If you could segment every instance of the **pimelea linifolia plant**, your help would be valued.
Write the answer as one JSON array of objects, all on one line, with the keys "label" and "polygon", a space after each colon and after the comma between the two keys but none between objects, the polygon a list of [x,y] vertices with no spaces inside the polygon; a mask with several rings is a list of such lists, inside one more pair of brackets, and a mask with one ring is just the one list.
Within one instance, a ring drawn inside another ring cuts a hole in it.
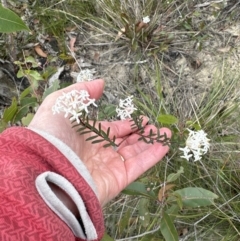
[{"label": "pimelea linifolia plant", "polygon": [[[102,129],[101,122],[97,122],[97,120],[90,120],[88,116],[89,111],[88,107],[92,105],[96,107],[95,99],[91,99],[89,93],[85,90],[73,90],[67,93],[63,92],[61,96],[57,98],[55,105],[52,108],[53,114],[57,114],[61,112],[65,113],[64,117],[69,119],[73,124],[73,127],[77,127],[77,130],[81,135],[93,132],[93,133],[97,134],[86,139],[86,141],[91,141],[93,144],[105,141],[108,143],[103,146],[106,147],[111,146],[116,147],[122,144],[121,143],[117,144],[115,142],[115,136],[112,138],[110,138],[110,127],[106,131]],[[158,142],[168,146],[169,142],[169,138],[167,138],[166,134],[161,135],[159,130],[155,134],[152,129],[146,134],[142,125],[143,118],[136,112],[137,108],[136,109],[133,103],[133,96],[130,96],[123,100],[121,98],[119,105],[116,109],[117,116],[122,120],[129,119],[132,121],[132,125],[133,131],[139,135],[139,141],[143,141],[147,143],[151,143]]]}]

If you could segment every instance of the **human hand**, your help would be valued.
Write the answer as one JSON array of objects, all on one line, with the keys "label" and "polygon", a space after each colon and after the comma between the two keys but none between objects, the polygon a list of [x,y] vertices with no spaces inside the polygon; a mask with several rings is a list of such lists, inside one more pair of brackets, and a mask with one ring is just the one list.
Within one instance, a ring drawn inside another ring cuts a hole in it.
[{"label": "human hand", "polygon": [[[116,151],[111,147],[103,148],[104,143],[93,144],[84,140],[92,134],[83,135],[79,135],[72,126],[70,121],[61,114],[52,115],[52,107],[55,103],[56,99],[61,95],[63,91],[66,93],[74,89],[79,90],[87,90],[91,98],[99,99],[103,93],[104,83],[103,79],[94,81],[74,84],[62,90],[57,91],[48,96],[39,108],[29,127],[44,131],[56,137],[61,140],[73,150],[80,158],[86,166],[92,177],[97,187],[99,200],[102,206],[113,198],[129,184],[154,165],[168,152],[169,146],[164,146],[160,143],[148,144],[142,141],[138,141],[139,135],[133,132],[131,125],[133,123],[128,120],[109,122],[101,122],[103,131],[110,127],[110,135],[116,137],[116,143],[123,142]],[[143,124],[147,134],[151,128],[154,132],[157,128],[152,125],[147,125],[147,118],[143,118]],[[166,128],[161,128],[160,134],[166,133],[168,137],[172,136],[170,130]]]}]

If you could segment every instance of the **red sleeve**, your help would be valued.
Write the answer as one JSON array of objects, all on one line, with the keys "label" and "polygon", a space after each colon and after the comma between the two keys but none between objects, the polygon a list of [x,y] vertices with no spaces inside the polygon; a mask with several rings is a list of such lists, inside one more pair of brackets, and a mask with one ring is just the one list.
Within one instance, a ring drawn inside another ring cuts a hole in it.
[{"label": "red sleeve", "polygon": [[35,186],[35,181],[38,175],[47,171],[52,171],[64,177],[72,183],[82,198],[86,207],[88,213],[97,231],[98,239],[94,240],[99,240],[103,237],[104,229],[103,217],[100,204],[94,192],[84,179],[69,162],[56,147],[34,132],[25,128],[19,127],[14,127],[6,130],[0,136],[0,240],[3,241],[20,241],[25,240],[32,241],[56,241],[60,240],[64,241],[83,240],[75,237],[71,230],[46,204],[40,196]]}]

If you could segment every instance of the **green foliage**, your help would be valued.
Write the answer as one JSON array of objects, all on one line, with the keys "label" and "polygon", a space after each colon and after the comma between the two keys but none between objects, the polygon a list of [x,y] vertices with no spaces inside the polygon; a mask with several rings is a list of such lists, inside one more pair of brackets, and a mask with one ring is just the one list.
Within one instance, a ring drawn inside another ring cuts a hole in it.
[{"label": "green foliage", "polygon": [[194,208],[207,206],[215,204],[214,203],[214,199],[218,198],[218,196],[212,192],[202,188],[196,187],[188,187],[186,188],[177,190],[172,193],[171,197],[175,195],[176,195],[177,198],[181,197],[181,201],[184,207],[190,207]]},{"label": "green foliage", "polygon": [[128,227],[129,223],[129,219],[131,215],[130,210],[130,209],[126,211],[126,212],[122,217],[119,223],[118,224],[118,232],[120,233],[124,232],[124,230]]},{"label": "green foliage", "polygon": [[10,33],[12,32],[25,30],[29,31],[29,29],[23,21],[12,11],[6,8],[4,8],[0,3],[0,33]]},{"label": "green foliage", "polygon": [[150,223],[151,217],[149,210],[149,206],[150,202],[148,198],[141,198],[140,200],[137,209],[138,207],[139,218],[139,222],[140,220],[141,226],[142,226],[146,228],[148,227]]},{"label": "green foliage", "polygon": [[101,106],[101,110],[99,114],[99,120],[110,119],[116,116],[116,105],[110,104],[110,103],[107,105],[103,105]]},{"label": "green foliage", "polygon": [[11,106],[5,109],[3,115],[3,121],[6,123],[12,120],[14,117],[18,109],[17,106],[17,102],[16,98],[13,98]]},{"label": "green foliage", "polygon": [[114,241],[114,239],[113,239],[106,233],[104,233],[104,235],[102,239],[100,240],[103,241]]},{"label": "green foliage", "polygon": [[32,113],[28,113],[27,116],[26,116],[21,119],[23,126],[28,126],[32,120],[34,116],[34,114]]},{"label": "green foliage", "polygon": [[179,170],[175,173],[173,173],[169,174],[167,178],[167,182],[173,182],[177,180],[180,176],[180,175],[184,173],[184,168],[181,166]]},{"label": "green foliage", "polygon": [[[214,205],[214,199],[218,199],[218,196],[212,192],[202,188],[198,187],[189,187],[181,189],[175,191],[171,190],[176,186],[172,184],[167,184],[162,186],[159,191],[158,195],[154,192],[146,188],[146,185],[140,182],[133,182],[126,188],[121,192],[127,195],[133,195],[142,196],[139,206],[141,207],[139,211],[140,219],[142,218],[141,225],[147,227],[151,223],[149,213],[150,204],[150,200],[159,200],[163,205],[162,216],[160,222],[160,230],[165,240],[178,240],[178,236],[175,225],[174,226],[174,221],[180,213],[183,208],[199,208]],[[184,172],[183,166],[176,173],[172,173],[168,175],[167,179],[168,183],[172,182],[177,181]]]},{"label": "green foliage", "polygon": [[175,116],[171,115],[162,114],[157,118],[158,122],[160,122],[161,124],[170,125],[175,124],[179,121],[178,120]]},{"label": "green foliage", "polygon": [[137,195],[150,198],[156,198],[156,196],[153,191],[148,191],[145,184],[140,182],[134,182],[132,183],[125,188],[122,192],[123,193],[129,195]]},{"label": "green foliage", "polygon": [[[132,236],[138,236],[135,240],[150,240],[154,241],[173,240],[179,240],[178,232],[182,225],[189,230],[189,240],[205,239],[210,240],[239,240],[239,221],[237,217],[240,212],[239,191],[240,182],[239,151],[239,125],[237,121],[239,117],[239,74],[231,71],[230,67],[223,64],[216,72],[213,77],[213,83],[202,97],[200,103],[194,98],[195,105],[191,106],[187,112],[181,109],[181,103],[189,97],[184,95],[180,101],[175,99],[178,86],[168,87],[168,78],[164,78],[166,69],[170,70],[170,81],[175,85],[175,77],[180,83],[186,80],[179,73],[175,73],[171,65],[172,58],[167,54],[173,51],[185,55],[181,42],[195,40],[198,45],[197,49],[202,50],[204,41],[209,38],[207,31],[208,23],[205,18],[200,19],[202,12],[201,8],[196,8],[191,5],[194,1],[155,0],[143,1],[134,0],[64,1],[45,1],[35,1],[30,8],[36,18],[41,22],[44,33],[56,36],[57,41],[64,46],[61,50],[66,53],[64,32],[66,28],[74,26],[84,31],[91,29],[91,38],[95,35],[101,37],[99,41],[108,43],[113,42],[118,47],[128,47],[129,53],[134,55],[126,56],[135,59],[135,55],[148,59],[148,68],[146,72],[151,82],[151,90],[146,91],[147,87],[136,87],[138,97],[135,101],[140,113],[151,118],[148,122],[160,126],[170,127],[173,134],[170,151],[165,159],[155,166],[141,178],[128,186],[122,192],[122,196],[116,198],[115,203],[106,212],[106,220],[110,224],[102,241],[110,241],[114,239]],[[38,89],[43,81],[45,85],[47,80],[55,70],[51,69],[40,71],[37,62],[34,57],[28,56],[22,61],[15,62],[19,68],[17,76],[27,78],[31,86],[23,91],[19,96],[12,99],[12,104],[6,108],[0,121],[0,132],[9,126],[16,124],[27,126],[35,114],[33,109],[39,105],[45,97],[62,87],[57,79],[43,94],[38,94]],[[211,149],[208,154],[204,156],[200,162],[188,162],[180,158],[179,147],[185,145],[187,134],[186,128],[193,130],[205,130],[211,140]],[[104,130],[96,121],[92,122],[84,116],[78,129],[81,134],[86,134],[86,140],[95,143],[107,142],[106,146],[117,147],[110,129]],[[0,32],[28,30],[22,21],[9,10],[0,7]],[[170,144],[166,137],[152,131],[146,134],[142,132],[141,121],[134,117],[132,124],[133,129],[139,136],[139,140],[150,144],[159,141],[163,144]],[[108,119],[113,120],[116,116],[115,105],[109,104],[101,107],[97,115],[100,120]],[[143,16],[149,16],[151,20],[146,26],[140,27]],[[134,79],[137,83],[140,70],[137,62]],[[219,11],[215,10],[215,17],[219,16]],[[14,15],[15,20],[8,21]],[[154,229],[160,225],[159,231]],[[168,61],[163,63],[165,56]],[[169,88],[174,91],[168,93]],[[210,238],[213,232],[214,237]]]},{"label": "green foliage", "polygon": [[19,100],[18,100],[14,97],[10,106],[4,110],[3,117],[0,123],[0,132],[2,132],[6,128],[8,124],[13,125],[19,122],[26,126],[28,125],[33,117],[33,113],[30,113],[31,109],[32,110],[39,105],[36,97],[32,97],[28,95],[30,95],[30,88],[28,88],[24,90],[20,96]]},{"label": "green foliage", "polygon": [[0,132],[7,128],[8,125],[20,124],[24,126],[28,126],[28,125],[34,116],[34,109],[39,106],[39,105],[47,95],[48,95],[60,88],[59,80],[55,80],[51,86],[45,90],[43,94],[39,94],[38,90],[41,84],[41,81],[46,81],[42,76],[49,77],[48,70],[42,72],[35,69],[40,66],[37,61],[31,56],[25,58],[24,62],[19,61],[15,61],[15,63],[19,68],[17,75],[18,78],[27,78],[29,82],[30,86],[24,90],[22,92],[18,98],[14,97],[10,106],[4,110],[3,117],[0,121]]},{"label": "green foliage", "polygon": [[161,220],[160,227],[161,232],[164,237],[166,241],[170,240],[173,241],[178,241],[179,239],[176,229],[172,221],[169,216],[166,212],[163,212]]},{"label": "green foliage", "polygon": [[32,87],[33,91],[37,90],[39,86],[39,81],[44,80],[42,76],[39,72],[39,71],[33,69],[39,67],[39,65],[35,59],[31,56],[28,56],[25,60],[24,62],[16,61],[14,62],[19,68],[17,75],[18,78],[23,78],[23,77],[27,78]]},{"label": "green foliage", "polygon": [[50,1],[35,1],[33,12],[34,10],[35,14],[44,27],[44,31],[48,34],[57,37],[58,43],[60,47],[62,53],[67,53],[67,49],[64,43],[65,39],[64,34],[67,27],[72,27],[78,24],[82,24],[82,22],[89,14],[96,15],[94,10],[95,0],[81,1],[75,1],[69,0],[63,1],[54,0]]},{"label": "green foliage", "polygon": [[[110,32],[109,35],[117,42],[128,44],[133,52],[140,52],[144,49],[145,51],[148,50],[153,54],[159,52],[164,52],[168,51],[169,45],[174,39],[174,35],[166,31],[162,31],[159,27],[158,22],[158,17],[153,13],[158,12],[160,14],[167,10],[167,1],[148,1],[147,3],[139,1],[136,4],[134,0],[131,2],[127,0],[119,1],[104,0],[100,0],[97,4],[97,10],[104,13],[104,19],[102,16],[93,18],[93,16],[90,17],[89,20],[92,24],[102,32]],[[145,16],[151,16],[150,23],[145,23],[142,21]],[[142,16],[139,16],[139,12],[135,11],[136,5],[137,5]]]},{"label": "green foliage", "polygon": [[[101,122],[98,122],[95,118],[94,120],[90,120],[87,114],[83,111],[81,116],[79,118],[79,123],[75,124],[76,120],[74,120],[73,125],[74,123],[73,128],[77,128],[77,133],[78,131],[80,135],[90,134],[94,134],[92,133],[96,134],[86,138],[86,141],[91,141],[92,144],[95,144],[103,142],[108,142],[103,147],[107,147],[111,146],[115,148],[120,146],[125,140],[127,137],[117,144],[115,143],[116,139],[116,136],[111,136],[110,133],[110,126],[106,131],[102,129],[102,127]],[[146,133],[144,128],[142,124],[143,120],[143,118],[137,114],[135,115],[133,114],[131,122],[132,121],[133,122],[131,126],[134,133],[140,136],[138,140],[139,141],[144,141],[145,143],[152,144],[156,142],[158,143],[162,143],[164,145],[169,145],[170,141],[166,134],[167,133],[160,134],[160,130],[157,130],[157,133],[151,129],[150,129],[148,133]]]},{"label": "green foliage", "polygon": [[52,86],[48,87],[44,92],[42,97],[43,101],[47,96],[60,88],[60,82],[57,78],[53,83]]}]

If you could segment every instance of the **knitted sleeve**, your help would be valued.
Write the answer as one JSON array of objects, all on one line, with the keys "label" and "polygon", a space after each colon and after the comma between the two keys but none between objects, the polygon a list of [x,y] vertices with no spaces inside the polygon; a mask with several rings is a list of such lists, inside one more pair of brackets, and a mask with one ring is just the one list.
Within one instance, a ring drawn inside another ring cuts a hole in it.
[{"label": "knitted sleeve", "polygon": [[[103,217],[100,204],[98,200],[95,186],[93,181],[85,166],[72,150],[59,140],[43,132],[28,129],[20,127],[14,127],[6,130],[0,136],[0,240],[7,241],[13,240],[56,241],[91,240],[96,241],[102,238],[104,231]],[[49,183],[53,183],[67,193],[76,205],[80,215],[79,220],[72,214],[50,188]]]}]

